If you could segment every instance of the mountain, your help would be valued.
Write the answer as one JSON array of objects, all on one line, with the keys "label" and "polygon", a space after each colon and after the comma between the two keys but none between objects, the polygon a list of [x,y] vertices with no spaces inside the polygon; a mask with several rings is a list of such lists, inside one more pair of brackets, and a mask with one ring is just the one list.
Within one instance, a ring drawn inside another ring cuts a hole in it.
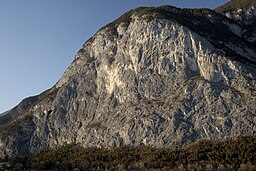
[{"label": "mountain", "polygon": [[8,113],[10,111],[6,111],[2,113],[1,112],[0,116],[2,116]]},{"label": "mountain", "polygon": [[237,11],[241,13],[242,11],[245,12],[251,11],[252,12],[251,10],[255,8],[254,7],[252,7],[256,5],[256,1],[254,0],[242,0],[244,1],[238,0],[230,0],[230,1],[223,5],[215,9],[216,11],[221,12],[226,12],[224,13],[229,12],[235,12]]},{"label": "mountain", "polygon": [[6,124],[10,122],[20,115],[28,109],[32,104],[38,100],[38,96],[33,96],[35,97],[29,97],[21,101],[17,106],[12,109],[1,114],[0,115],[0,125],[2,125]]},{"label": "mountain", "polygon": [[238,0],[232,0],[227,3],[215,9],[215,11],[220,13],[232,19],[237,21],[240,25],[240,28],[238,29],[241,33],[242,36],[251,42],[254,42],[254,45],[256,45],[256,30],[255,32],[256,24],[256,0],[242,0],[244,1]]},{"label": "mountain", "polygon": [[[0,155],[18,156],[33,153],[39,150],[59,147],[65,144],[78,143],[85,147],[143,146],[166,147],[182,146],[201,139],[208,139],[213,140],[235,137],[239,135],[254,135],[256,131],[256,106],[256,49],[255,42],[242,34],[241,30],[249,26],[209,9],[182,9],[169,6],[160,7],[142,7],[129,11],[116,20],[100,29],[92,38],[88,40],[78,52],[73,61],[61,78],[52,88],[37,96],[28,98],[6,114],[9,118],[5,120],[0,116]],[[255,27],[250,29],[255,31]]]}]

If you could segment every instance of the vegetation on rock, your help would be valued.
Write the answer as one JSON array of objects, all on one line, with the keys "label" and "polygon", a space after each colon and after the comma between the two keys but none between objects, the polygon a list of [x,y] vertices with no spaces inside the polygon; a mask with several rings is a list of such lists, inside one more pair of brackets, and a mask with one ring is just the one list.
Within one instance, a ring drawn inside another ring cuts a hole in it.
[{"label": "vegetation on rock", "polygon": [[215,9],[216,12],[222,13],[230,11],[238,10],[239,9],[248,10],[248,7],[249,9],[252,5],[256,5],[256,0],[232,0],[227,3]]}]

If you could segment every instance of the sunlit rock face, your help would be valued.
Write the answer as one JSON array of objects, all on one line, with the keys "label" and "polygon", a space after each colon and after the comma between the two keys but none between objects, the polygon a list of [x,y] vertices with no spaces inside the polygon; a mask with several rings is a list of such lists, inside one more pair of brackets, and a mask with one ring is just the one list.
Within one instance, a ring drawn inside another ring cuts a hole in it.
[{"label": "sunlit rock face", "polygon": [[[67,143],[79,143],[86,147],[94,146],[99,147],[113,147],[125,145],[140,146],[147,145],[157,147],[168,147],[184,145],[200,139],[220,139],[245,134],[256,134],[256,128],[256,95],[256,50],[249,41],[236,34],[227,23],[233,22],[209,10],[195,14],[194,19],[187,23],[180,20],[188,12],[174,7],[160,7],[147,11],[144,7],[127,13],[128,20],[120,19],[104,27],[85,43],[66,72],[53,88],[36,97],[37,99],[16,118],[2,126],[0,133],[0,155],[21,155],[47,148],[55,148]],[[227,34],[222,37],[218,37],[219,33],[209,32],[201,27],[213,26],[219,24]],[[160,15],[162,10],[168,15]],[[187,14],[194,16],[193,11]]]}]

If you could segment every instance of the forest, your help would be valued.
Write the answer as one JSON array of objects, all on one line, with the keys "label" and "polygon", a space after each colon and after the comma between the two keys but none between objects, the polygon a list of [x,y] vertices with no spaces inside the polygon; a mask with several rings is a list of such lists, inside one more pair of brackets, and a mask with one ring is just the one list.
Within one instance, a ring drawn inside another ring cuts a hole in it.
[{"label": "forest", "polygon": [[149,146],[133,147],[126,146],[109,149],[95,148],[85,148],[78,144],[68,144],[56,149],[51,149],[43,151],[23,157],[7,158],[1,160],[0,165],[0,169],[17,170],[150,170],[148,169],[167,170],[177,169],[184,170],[256,170],[256,136],[239,136],[235,138],[223,140],[202,140],[186,146],[185,147],[165,148],[154,148]]}]

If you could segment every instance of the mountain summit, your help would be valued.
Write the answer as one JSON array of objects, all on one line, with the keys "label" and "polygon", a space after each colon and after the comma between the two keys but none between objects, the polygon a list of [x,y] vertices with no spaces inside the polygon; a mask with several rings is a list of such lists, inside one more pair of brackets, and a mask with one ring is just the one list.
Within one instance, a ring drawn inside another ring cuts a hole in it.
[{"label": "mountain summit", "polygon": [[79,143],[86,147],[113,147],[126,145],[131,146],[143,146],[164,147],[181,146],[202,139],[215,139],[230,138],[239,135],[256,134],[256,106],[256,48],[253,40],[244,35],[242,31],[247,25],[208,9],[182,9],[169,6],[162,6],[155,8],[150,7],[137,8],[126,13],[116,20],[100,29],[95,35],[84,44],[75,57],[72,63],[58,82],[52,88],[37,96],[26,99],[13,109],[0,118],[0,155],[22,155],[35,152],[42,149],[55,148],[64,144]]}]

